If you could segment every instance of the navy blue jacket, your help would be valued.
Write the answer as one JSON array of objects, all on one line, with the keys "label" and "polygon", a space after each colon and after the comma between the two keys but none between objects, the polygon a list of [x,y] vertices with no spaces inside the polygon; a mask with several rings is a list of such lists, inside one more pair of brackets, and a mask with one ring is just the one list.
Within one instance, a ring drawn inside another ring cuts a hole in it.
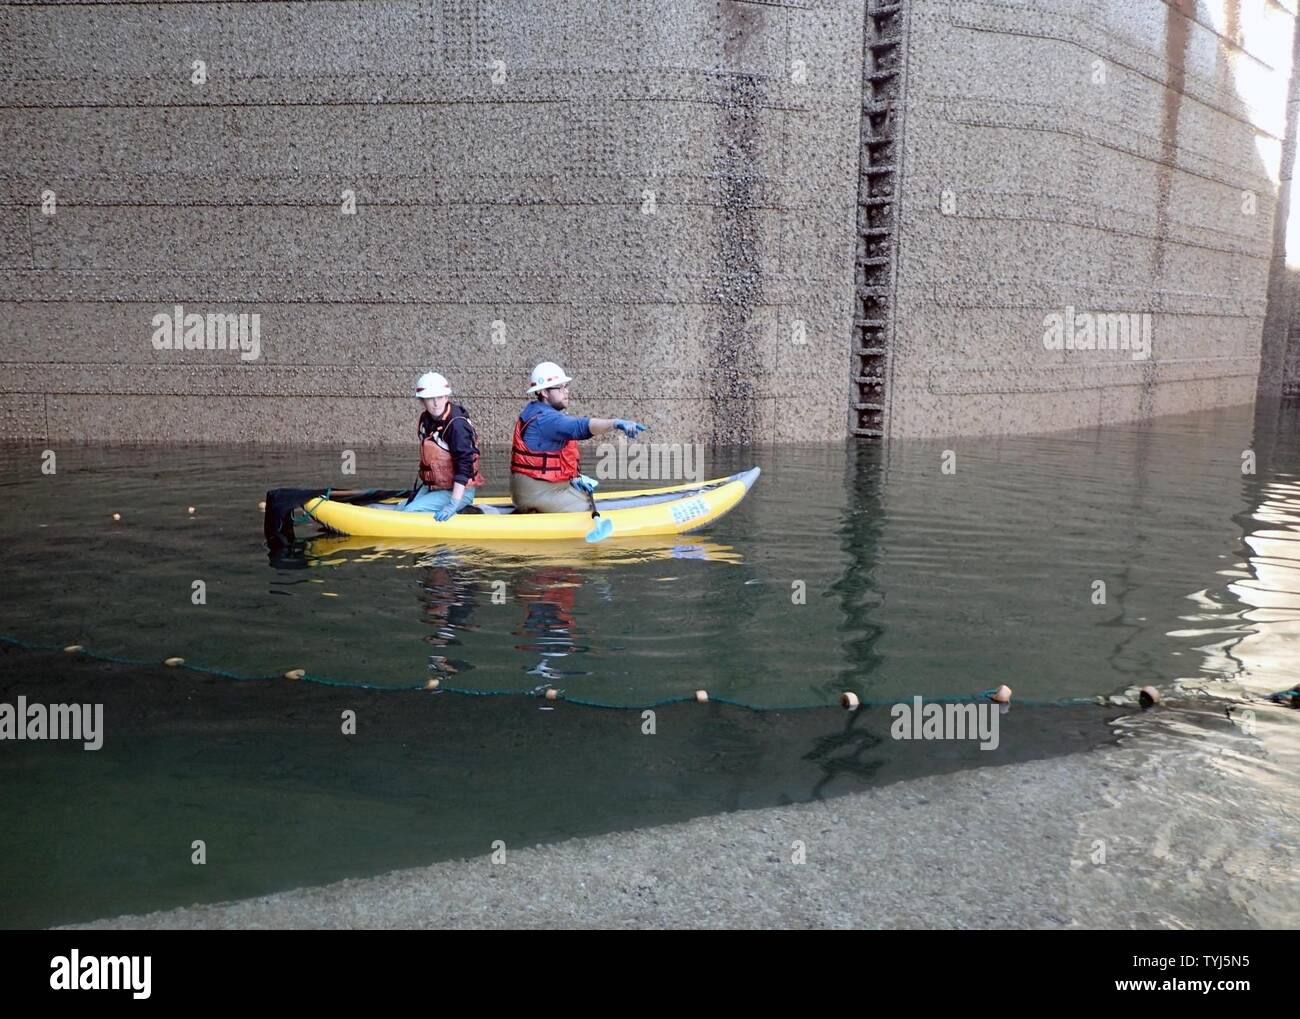
[{"label": "navy blue jacket", "polygon": [[468,415],[463,406],[448,404],[451,421],[447,425],[437,421],[426,411],[422,412],[419,422],[419,437],[421,441],[441,430],[443,443],[447,446],[453,459],[454,483],[467,484],[473,477],[474,456],[479,452],[476,446],[474,432],[467,419]]}]

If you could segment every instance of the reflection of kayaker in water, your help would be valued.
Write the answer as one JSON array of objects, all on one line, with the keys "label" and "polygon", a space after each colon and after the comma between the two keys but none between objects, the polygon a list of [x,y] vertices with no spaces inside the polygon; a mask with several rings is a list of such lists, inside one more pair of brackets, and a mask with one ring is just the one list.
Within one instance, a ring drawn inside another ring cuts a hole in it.
[{"label": "reflection of kayaker in water", "polygon": [[645,429],[644,425],[627,420],[569,416],[565,413],[569,398],[568,383],[573,380],[554,362],[542,362],[533,370],[529,394],[535,394],[535,400],[524,408],[515,424],[511,460],[511,498],[516,509],[539,512],[580,512],[594,508],[590,498],[597,482],[580,474],[578,442],[619,429],[632,439]]},{"label": "reflection of kayaker in water", "polygon": [[576,643],[577,625],[574,613],[576,594],[584,579],[578,571],[568,567],[552,567],[538,570],[523,577],[516,586],[517,598],[525,607],[524,617],[516,635],[524,638],[524,642],[516,645],[517,650],[539,654],[542,660],[529,672],[551,678],[565,675],[581,675],[586,673],[554,669],[547,660],[588,650]]},{"label": "reflection of kayaker in water", "polygon": [[416,396],[424,408],[418,423],[420,462],[417,482],[413,487],[411,498],[400,504],[378,506],[385,509],[433,512],[436,520],[444,521],[473,503],[475,490],[485,482],[478,469],[479,457],[476,431],[464,407],[450,402],[451,389],[445,377],[435,372],[427,372],[417,380]]},{"label": "reflection of kayaker in water", "polygon": [[[459,575],[453,557],[439,553],[421,574],[420,593],[422,622],[432,629],[421,638],[425,643],[440,649],[463,646],[463,633],[477,629],[471,622],[476,608],[476,581]],[[429,671],[443,677],[456,674],[473,666],[442,654],[430,653],[428,664]]]},{"label": "reflection of kayaker in water", "polygon": [[448,566],[432,566],[422,572],[421,587],[422,619],[434,628],[434,632],[424,638],[425,642],[439,646],[446,646],[460,643],[460,633],[474,629],[471,623],[476,605],[475,594],[476,583],[472,580],[460,579]]}]

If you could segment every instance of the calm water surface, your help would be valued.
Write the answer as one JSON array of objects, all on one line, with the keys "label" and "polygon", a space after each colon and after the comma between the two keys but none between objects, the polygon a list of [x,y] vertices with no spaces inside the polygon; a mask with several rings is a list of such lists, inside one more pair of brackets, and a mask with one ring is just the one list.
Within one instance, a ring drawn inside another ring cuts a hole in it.
[{"label": "calm water surface", "polygon": [[[422,547],[311,535],[296,558],[269,560],[257,502],[278,486],[402,487],[412,474],[411,450],[359,450],[357,476],[341,476],[339,451],[236,447],[59,448],[56,475],[42,475],[39,446],[0,446],[0,494],[9,536],[1,548],[0,633],[29,645],[83,644],[93,655],[153,663],[177,654],[202,672],[167,671],[200,686],[178,707],[126,665],[110,673],[122,737],[95,754],[49,744],[0,746],[6,828],[0,835],[0,923],[41,924],[266,891],[481,851],[496,832],[523,843],[833,793],[891,776],[903,749],[843,713],[684,708],[677,743],[641,739],[641,715],[566,704],[547,717],[532,696],[480,698],[422,692],[429,677],[456,691],[526,695],[554,685],[570,700],[623,708],[663,703],[699,690],[756,709],[829,707],[848,689],[869,701],[966,695],[1007,682],[1021,706],[1042,705],[1018,752],[1077,749],[1089,725],[1070,704],[1137,685],[1235,673],[1266,633],[1274,666],[1292,667],[1300,446],[1289,415],[1280,427],[1245,408],[1045,437],[712,450],[710,477],[758,464],[764,473],[742,506],[701,535],[584,545]],[[336,691],[387,695],[364,739],[341,748],[336,721],[312,728],[340,707],[309,684],[237,683],[233,677],[272,677],[294,667]],[[17,659],[4,697],[35,696],[57,676],[46,659]],[[428,703],[459,700],[463,706],[432,741],[418,726]],[[913,771],[987,762],[931,746]],[[206,869],[188,863],[196,831],[221,848]],[[504,491],[504,457],[486,457],[490,491]],[[1242,474],[1242,452],[1256,453],[1257,473]],[[206,604],[193,604],[193,581],[206,585]]]},{"label": "calm water surface", "polygon": [[[1238,515],[1254,511],[1261,485],[1285,476],[1242,477],[1241,452],[1252,445],[1250,414],[1230,412],[1066,436],[874,447],[820,446],[714,451],[710,476],[758,463],[764,474],[741,508],[699,535],[626,543],[434,548],[330,537],[309,541],[301,561],[273,569],[263,548],[258,503],[267,487],[327,484],[397,487],[411,474],[406,451],[360,450],[358,476],[342,477],[336,451],[165,448],[60,450],[57,476],[41,476],[36,448],[0,448],[7,539],[0,554],[7,580],[0,592],[0,632],[21,639],[153,662],[177,654],[192,664],[245,676],[273,675],[295,667],[336,682],[419,688],[433,675],[458,688],[520,692],[554,684],[573,697],[634,706],[704,689],[758,707],[831,704],[845,688],[872,699],[966,694],[1006,681],[1021,698],[1047,700],[1094,695],[1132,684],[1168,682],[1198,664],[1192,647],[1174,631],[1194,592],[1219,590],[1240,559]],[[499,488],[506,468],[496,456],[486,472]],[[941,473],[945,447],[956,453],[956,473]],[[206,605],[192,603],[195,580],[206,585]]]}]

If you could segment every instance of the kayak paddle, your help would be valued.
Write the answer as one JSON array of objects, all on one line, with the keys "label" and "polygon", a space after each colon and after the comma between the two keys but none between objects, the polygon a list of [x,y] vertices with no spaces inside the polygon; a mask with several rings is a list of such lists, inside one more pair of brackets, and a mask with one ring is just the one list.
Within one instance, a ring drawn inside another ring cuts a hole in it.
[{"label": "kayak paddle", "polygon": [[585,539],[586,543],[597,543],[609,537],[613,532],[614,528],[611,520],[601,517],[595,505],[594,493],[584,490],[588,499],[594,524],[593,528],[586,534]]}]

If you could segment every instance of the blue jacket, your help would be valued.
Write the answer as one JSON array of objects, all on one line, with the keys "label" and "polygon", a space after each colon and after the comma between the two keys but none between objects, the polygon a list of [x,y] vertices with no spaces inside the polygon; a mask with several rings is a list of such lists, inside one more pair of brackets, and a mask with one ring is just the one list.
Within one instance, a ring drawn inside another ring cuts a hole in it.
[{"label": "blue jacket", "polygon": [[574,417],[553,408],[541,401],[534,400],[523,409],[520,416],[524,423],[522,438],[528,447],[539,452],[556,452],[569,440],[584,440],[592,437],[588,417]]}]

